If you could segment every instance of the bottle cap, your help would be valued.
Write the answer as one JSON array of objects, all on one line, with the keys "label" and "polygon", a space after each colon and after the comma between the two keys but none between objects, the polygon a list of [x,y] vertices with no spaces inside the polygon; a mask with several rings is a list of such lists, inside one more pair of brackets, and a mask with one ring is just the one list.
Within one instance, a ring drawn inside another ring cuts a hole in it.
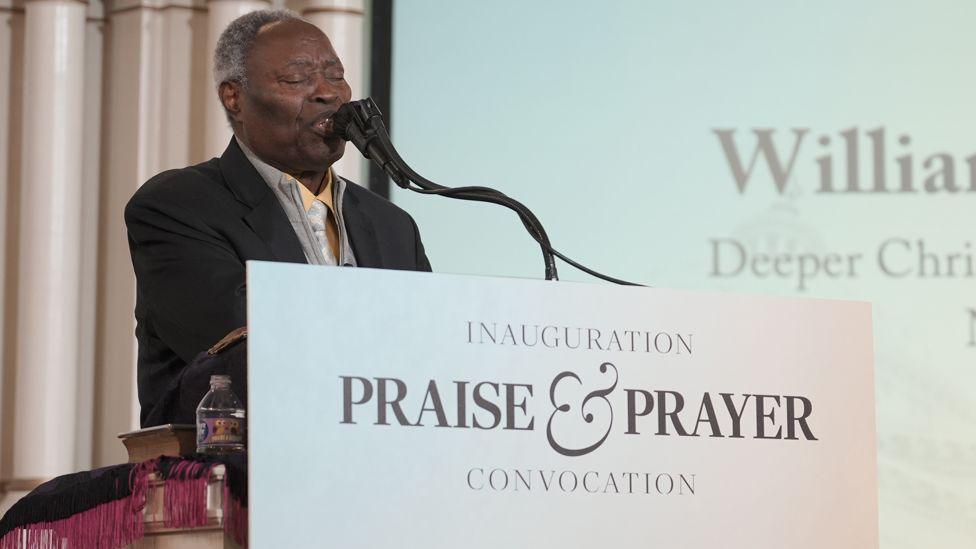
[{"label": "bottle cap", "polygon": [[228,385],[232,382],[229,375],[212,375],[210,379],[210,385]]}]

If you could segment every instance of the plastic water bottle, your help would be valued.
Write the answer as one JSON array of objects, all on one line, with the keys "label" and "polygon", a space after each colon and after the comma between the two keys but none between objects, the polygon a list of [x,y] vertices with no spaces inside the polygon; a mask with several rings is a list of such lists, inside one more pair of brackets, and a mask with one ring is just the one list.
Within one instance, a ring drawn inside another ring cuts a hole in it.
[{"label": "plastic water bottle", "polygon": [[246,419],[244,410],[240,402],[230,389],[231,377],[224,375],[212,375],[210,381],[210,390],[202,399],[196,410],[197,434],[197,453],[213,455],[223,455],[241,452],[245,450]]}]

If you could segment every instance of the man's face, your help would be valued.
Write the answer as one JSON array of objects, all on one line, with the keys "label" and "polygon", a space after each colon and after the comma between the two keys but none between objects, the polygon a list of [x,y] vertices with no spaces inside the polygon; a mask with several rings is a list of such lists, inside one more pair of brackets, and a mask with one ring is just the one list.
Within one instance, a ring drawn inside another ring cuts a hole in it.
[{"label": "man's face", "polygon": [[[321,172],[341,157],[346,143],[332,132],[332,116],[341,105],[351,100],[351,90],[344,78],[343,67],[327,37],[316,26],[300,21],[285,21],[269,24],[260,30],[247,60],[248,87],[245,91],[236,86],[236,99],[229,107],[237,134],[254,153],[271,165],[288,172]],[[228,107],[226,84],[221,86],[221,98]]]}]

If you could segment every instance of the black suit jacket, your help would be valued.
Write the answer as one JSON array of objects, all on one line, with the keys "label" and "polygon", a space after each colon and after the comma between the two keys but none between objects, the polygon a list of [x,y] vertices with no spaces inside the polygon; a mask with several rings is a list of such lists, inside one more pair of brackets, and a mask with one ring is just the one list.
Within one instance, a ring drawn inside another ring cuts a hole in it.
[{"label": "black suit jacket", "polygon": [[[167,393],[177,389],[188,363],[232,330],[245,325],[245,260],[257,260],[307,263],[299,241],[274,193],[272,192],[233,138],[222,156],[191,167],[163,172],[143,184],[124,209],[130,250],[137,281],[136,309],[138,352],[138,388],[143,426],[150,416],[166,417],[155,409]],[[427,271],[431,270],[415,222],[404,210],[354,183],[346,187],[342,203],[345,227],[359,267]]]}]

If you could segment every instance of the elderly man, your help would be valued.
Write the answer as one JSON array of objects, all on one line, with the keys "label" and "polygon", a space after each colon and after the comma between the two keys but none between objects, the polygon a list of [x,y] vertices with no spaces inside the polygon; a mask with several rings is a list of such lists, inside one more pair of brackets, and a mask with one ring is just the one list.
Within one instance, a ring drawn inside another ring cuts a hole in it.
[{"label": "elderly man", "polygon": [[[387,201],[333,173],[331,167],[343,154],[345,142],[332,132],[332,116],[340,106],[350,100],[350,89],[344,78],[343,67],[325,33],[287,10],[263,10],[245,15],[232,22],[219,38],[214,59],[215,84],[234,134],[222,156],[191,167],[163,172],[146,182],[133,196],[124,212],[137,284],[138,388],[143,426],[186,420],[188,402],[198,401],[206,390],[206,372],[191,372],[188,363],[231,331],[245,325],[245,260],[256,260],[430,271],[416,225],[409,215]],[[322,330],[328,330],[329,315],[324,310]]]}]

